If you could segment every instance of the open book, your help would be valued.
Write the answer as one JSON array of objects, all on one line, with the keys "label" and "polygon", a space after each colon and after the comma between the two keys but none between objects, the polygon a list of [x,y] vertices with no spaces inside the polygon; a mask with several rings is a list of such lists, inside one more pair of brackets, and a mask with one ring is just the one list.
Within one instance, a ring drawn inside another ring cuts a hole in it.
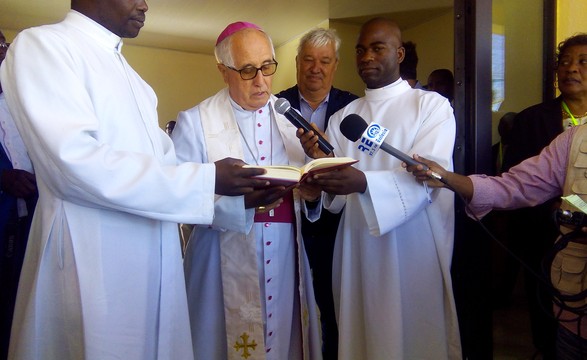
[{"label": "open book", "polygon": [[246,165],[243,167],[252,168],[262,168],[266,170],[266,174],[255,176],[258,178],[270,180],[271,185],[283,185],[287,186],[296,184],[301,182],[308,176],[322,172],[326,172],[346,167],[359,161],[349,157],[329,157],[325,158],[315,159],[300,167],[288,165],[274,165],[264,166]]}]

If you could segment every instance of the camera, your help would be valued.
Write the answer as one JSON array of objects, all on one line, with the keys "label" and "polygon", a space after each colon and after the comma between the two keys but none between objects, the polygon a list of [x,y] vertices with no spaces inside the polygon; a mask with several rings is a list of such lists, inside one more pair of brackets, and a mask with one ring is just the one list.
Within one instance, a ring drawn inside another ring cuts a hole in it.
[{"label": "camera", "polygon": [[568,227],[580,229],[582,227],[587,227],[587,214],[579,211],[574,211],[558,209],[555,213],[555,219],[558,225],[562,225]]}]

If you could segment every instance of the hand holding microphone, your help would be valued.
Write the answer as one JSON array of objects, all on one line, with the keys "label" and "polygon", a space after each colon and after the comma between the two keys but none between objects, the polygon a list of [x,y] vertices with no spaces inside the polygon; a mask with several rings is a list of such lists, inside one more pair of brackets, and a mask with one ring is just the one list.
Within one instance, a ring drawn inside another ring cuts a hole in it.
[{"label": "hand holding microphone", "polygon": [[283,98],[280,98],[276,100],[274,107],[276,111],[280,114],[285,116],[296,128],[302,128],[306,132],[313,131],[318,137],[318,143],[319,149],[327,155],[333,152],[333,146],[318,132],[313,129],[309,122],[306,121],[296,110],[292,108],[288,100]]},{"label": "hand holding microphone", "polygon": [[448,175],[451,174],[435,162],[419,156],[420,155],[414,155],[415,165],[405,165],[406,171],[411,172],[414,177],[419,181],[422,182],[426,181],[426,184],[430,187],[438,188],[441,187],[447,187],[452,190],[454,189],[448,184]]},{"label": "hand holding microphone", "polygon": [[374,156],[376,152],[380,149],[402,161],[409,166],[423,166],[423,171],[427,172],[429,177],[446,184],[443,178],[437,173],[433,171],[429,172],[429,168],[426,164],[417,161],[399,150],[384,142],[385,138],[390,131],[376,123],[367,124],[365,120],[360,116],[356,114],[350,114],[343,119],[340,125],[341,133],[352,142],[356,142],[360,139],[358,149],[369,154],[370,156]]}]

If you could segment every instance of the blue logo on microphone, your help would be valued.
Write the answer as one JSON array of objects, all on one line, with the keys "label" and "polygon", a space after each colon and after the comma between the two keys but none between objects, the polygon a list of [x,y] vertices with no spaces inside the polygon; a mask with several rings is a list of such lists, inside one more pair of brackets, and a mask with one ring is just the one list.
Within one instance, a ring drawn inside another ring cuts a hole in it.
[{"label": "blue logo on microphone", "polygon": [[379,124],[372,122],[364,132],[361,139],[360,143],[357,148],[361,151],[368,154],[369,156],[373,156],[379,149],[389,131],[388,129],[380,126]]},{"label": "blue logo on microphone", "polygon": [[379,133],[381,130],[380,126],[377,124],[371,124],[367,130],[367,136],[371,138],[376,138]]}]

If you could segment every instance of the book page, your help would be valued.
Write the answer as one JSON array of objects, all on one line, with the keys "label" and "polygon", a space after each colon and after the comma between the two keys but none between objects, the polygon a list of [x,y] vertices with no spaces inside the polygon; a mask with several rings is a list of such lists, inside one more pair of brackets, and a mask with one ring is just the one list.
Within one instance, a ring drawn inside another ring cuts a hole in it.
[{"label": "book page", "polygon": [[313,171],[319,170],[320,169],[335,168],[339,167],[343,165],[350,165],[358,161],[349,157],[331,157],[327,158],[314,159],[305,165],[301,169],[302,173],[307,173]]},{"label": "book page", "polygon": [[325,158],[315,159],[300,168],[289,165],[271,165],[267,166],[245,165],[242,167],[251,168],[261,168],[266,170],[266,174],[255,176],[258,178],[270,180],[271,185],[286,185],[298,183],[309,174],[324,172],[348,166],[358,161],[349,157],[334,157],[332,158]]},{"label": "book page", "polygon": [[566,196],[562,197],[562,200],[573,207],[575,209],[584,213],[587,213],[587,203],[581,199],[578,195],[574,194],[573,194]]},{"label": "book page", "polygon": [[266,170],[265,174],[256,176],[256,178],[265,179],[269,180],[272,185],[284,184],[284,185],[297,183],[301,177],[301,173],[300,169],[294,166],[284,165],[254,166],[256,165],[246,165],[242,167],[251,168],[261,168]]}]

